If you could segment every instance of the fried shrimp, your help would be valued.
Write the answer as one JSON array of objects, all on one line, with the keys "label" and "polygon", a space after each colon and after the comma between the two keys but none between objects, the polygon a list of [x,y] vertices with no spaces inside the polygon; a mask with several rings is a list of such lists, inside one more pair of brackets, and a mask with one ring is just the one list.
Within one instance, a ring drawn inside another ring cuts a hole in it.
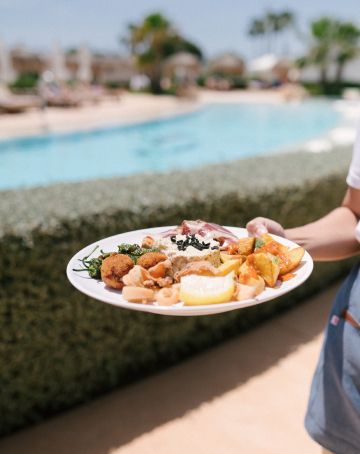
[{"label": "fried shrimp", "polygon": [[138,265],[146,269],[147,269],[151,268],[155,266],[159,263],[164,261],[168,259],[168,258],[165,254],[157,252],[148,252],[139,257],[137,264]]},{"label": "fried shrimp", "polygon": [[104,283],[111,288],[120,289],[124,288],[123,278],[134,267],[134,263],[132,259],[126,255],[122,254],[113,253],[113,254],[104,260],[103,260],[101,268],[101,277]]}]

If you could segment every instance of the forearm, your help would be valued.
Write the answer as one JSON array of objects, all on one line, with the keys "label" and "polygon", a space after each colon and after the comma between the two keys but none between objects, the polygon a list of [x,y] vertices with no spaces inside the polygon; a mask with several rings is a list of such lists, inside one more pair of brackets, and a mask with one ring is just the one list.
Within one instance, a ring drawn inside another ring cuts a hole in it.
[{"label": "forearm", "polygon": [[307,250],[314,260],[321,261],[327,261],[343,259],[360,252],[360,244],[355,237],[355,229],[358,222],[358,218],[354,212],[345,205],[334,210],[324,217],[313,223],[300,227],[285,230],[285,237],[290,240],[295,242]]}]

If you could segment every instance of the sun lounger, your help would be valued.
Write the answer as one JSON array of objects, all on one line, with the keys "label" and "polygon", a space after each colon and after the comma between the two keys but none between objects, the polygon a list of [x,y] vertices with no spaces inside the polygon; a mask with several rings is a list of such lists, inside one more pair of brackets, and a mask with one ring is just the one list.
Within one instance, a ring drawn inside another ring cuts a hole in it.
[{"label": "sun lounger", "polygon": [[35,95],[21,95],[13,94],[8,88],[4,86],[0,86],[0,112],[7,113],[19,113],[24,111],[30,108],[40,108],[42,104],[40,97]]}]

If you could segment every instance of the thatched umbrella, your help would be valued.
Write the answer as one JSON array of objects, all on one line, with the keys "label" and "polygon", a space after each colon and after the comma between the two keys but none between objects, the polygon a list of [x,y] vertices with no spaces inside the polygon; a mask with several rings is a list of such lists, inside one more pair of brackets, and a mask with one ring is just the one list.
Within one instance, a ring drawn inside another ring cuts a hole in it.
[{"label": "thatched umbrella", "polygon": [[209,73],[216,73],[231,76],[239,76],[243,75],[244,69],[244,63],[240,58],[233,54],[225,54],[211,61],[209,65]]},{"label": "thatched umbrella", "polygon": [[173,75],[180,77],[185,77],[196,78],[201,72],[201,66],[200,59],[195,55],[188,52],[180,52],[170,56],[166,61],[164,68],[164,75],[172,76]]},{"label": "thatched umbrella", "polygon": [[11,53],[12,62],[14,69],[19,75],[29,73],[36,73],[41,74],[44,70],[48,69],[49,64],[47,56],[37,53],[28,50],[21,46],[19,46],[12,49],[10,53]]}]

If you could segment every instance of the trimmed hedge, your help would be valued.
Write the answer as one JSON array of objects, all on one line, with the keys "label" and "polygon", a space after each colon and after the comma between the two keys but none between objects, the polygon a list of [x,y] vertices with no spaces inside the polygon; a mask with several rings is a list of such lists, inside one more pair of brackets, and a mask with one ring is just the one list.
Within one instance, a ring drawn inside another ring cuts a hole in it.
[{"label": "trimmed hedge", "polygon": [[230,336],[240,333],[276,313],[297,303],[347,273],[355,259],[331,263],[316,264],[314,273],[306,283],[291,293],[265,304],[223,314],[200,317],[170,317],[120,309],[94,300],[75,290],[66,279],[65,270],[68,260],[81,248],[104,237],[131,230],[156,226],[179,224],[185,219],[204,219],[224,225],[245,226],[247,221],[258,215],[270,217],[289,227],[313,221],[340,204],[346,189],[345,178],[352,151],[345,148],[324,154],[292,153],[255,158],[227,164],[207,166],[199,170],[104,180],[0,192],[0,381],[0,430],[2,435],[40,421],[49,416],[176,362]]}]

